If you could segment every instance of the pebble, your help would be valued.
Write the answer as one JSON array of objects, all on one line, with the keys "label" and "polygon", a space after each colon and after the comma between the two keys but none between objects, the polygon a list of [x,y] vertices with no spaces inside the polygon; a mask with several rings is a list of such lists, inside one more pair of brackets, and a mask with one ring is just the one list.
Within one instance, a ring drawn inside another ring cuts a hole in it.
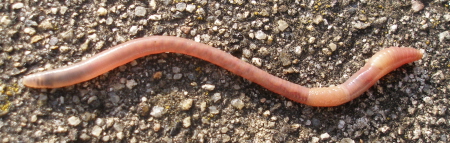
[{"label": "pebble", "polygon": [[125,136],[123,132],[118,132],[116,135],[117,139],[122,140],[124,137]]},{"label": "pebble", "polygon": [[261,47],[258,51],[258,53],[264,56],[268,55],[269,53],[268,49],[265,47]]},{"label": "pebble", "polygon": [[381,26],[382,25],[387,21],[387,17],[381,17],[377,19],[372,23],[375,25]]},{"label": "pebble", "polygon": [[213,102],[216,102],[220,100],[221,98],[221,93],[214,93],[212,97],[211,98]]},{"label": "pebble", "polygon": [[78,126],[81,122],[80,118],[73,116],[71,116],[68,120],[68,124],[72,126]]},{"label": "pebble", "polygon": [[148,104],[143,102],[141,102],[138,106],[137,113],[141,116],[147,116],[150,110],[150,108]]},{"label": "pebble", "polygon": [[344,138],[338,143],[355,143],[355,141],[350,138]]},{"label": "pebble", "polygon": [[100,118],[98,118],[95,120],[95,124],[99,126],[101,126],[105,125],[105,123],[104,119]]},{"label": "pebble", "polygon": [[157,123],[155,123],[153,127],[153,129],[156,133],[157,132],[161,129],[161,124]]},{"label": "pebble", "polygon": [[450,38],[450,32],[449,31],[445,31],[443,32],[438,35],[439,39],[440,42],[444,42],[445,39],[449,40]]},{"label": "pebble", "polygon": [[20,9],[24,7],[24,4],[22,3],[16,3],[12,5],[11,8],[16,10],[19,9]]},{"label": "pebble", "polygon": [[178,74],[174,74],[173,78],[174,80],[178,80],[182,78],[182,74],[180,73],[176,73]]},{"label": "pebble", "polygon": [[306,29],[310,31],[311,31],[315,30],[314,26],[310,25],[306,26]]},{"label": "pebble", "polygon": [[185,111],[190,109],[192,107],[193,103],[193,99],[187,99],[185,100],[184,100],[180,103],[181,109]]},{"label": "pebble", "polygon": [[191,126],[191,117],[188,117],[184,118],[182,123],[183,125],[183,127],[187,128]]},{"label": "pebble", "polygon": [[231,138],[229,135],[225,134],[220,136],[222,136],[222,142],[230,142]]},{"label": "pebble", "polygon": [[267,38],[267,35],[262,31],[260,30],[256,32],[255,37],[260,40],[263,40]]},{"label": "pebble", "polygon": [[92,135],[96,137],[99,137],[103,130],[102,128],[96,125],[97,126],[94,126],[91,132]]},{"label": "pebble", "polygon": [[57,37],[51,37],[49,41],[48,42],[49,45],[53,46],[57,44],[59,40]]},{"label": "pebble", "polygon": [[[3,16],[0,20],[0,24],[2,24],[3,26],[7,26],[13,21],[7,16]],[[25,22],[31,21],[29,20]]]},{"label": "pebble", "polygon": [[35,29],[30,27],[26,27],[25,29],[24,27],[24,31],[23,29],[24,33],[31,35],[33,35],[37,32],[36,31]]},{"label": "pebble", "polygon": [[209,109],[209,110],[211,114],[212,114],[216,115],[220,113],[220,111],[216,109],[218,108],[215,106],[211,106],[207,108]]},{"label": "pebble", "polygon": [[139,29],[138,26],[132,26],[131,28],[130,26],[129,34],[132,35],[136,35],[137,34]]},{"label": "pebble", "polygon": [[320,135],[320,139],[323,140],[330,138],[330,135],[327,133],[322,134]]},{"label": "pebble", "polygon": [[60,14],[64,15],[67,11],[68,9],[68,7],[67,6],[64,6],[60,7],[60,12],[59,10]]},{"label": "pebble", "polygon": [[45,30],[49,30],[53,28],[53,26],[49,19],[42,21],[38,26],[39,29]]},{"label": "pebble", "polygon": [[203,86],[202,84],[202,89],[204,89],[208,91],[211,91],[215,89],[215,85],[209,84],[204,84]]},{"label": "pebble", "polygon": [[271,115],[271,112],[269,110],[265,110],[267,111],[263,112],[263,116],[266,116],[267,117]]},{"label": "pebble", "polygon": [[382,132],[383,133],[387,133],[385,132],[389,131],[390,127],[386,126],[384,126],[378,129],[378,130]]},{"label": "pebble", "polygon": [[243,49],[242,53],[245,58],[250,58],[252,56],[252,52],[248,49]]},{"label": "pebble", "polygon": [[316,137],[312,137],[311,140],[312,143],[318,143],[320,139],[321,138]]},{"label": "pebble", "polygon": [[107,9],[106,9],[102,7],[101,7],[97,10],[97,14],[100,16],[104,16],[107,15],[108,12]]},{"label": "pebble", "polygon": [[223,134],[225,134],[230,130],[226,127],[222,127],[220,130],[220,132]]},{"label": "pebble", "polygon": [[424,97],[423,100],[426,104],[430,104],[430,105],[434,103],[432,99],[433,98],[426,96],[428,97]]},{"label": "pebble", "polygon": [[424,7],[424,5],[421,1],[417,0],[412,0],[411,2],[412,6],[411,7],[414,12],[416,12],[421,11]]},{"label": "pebble", "polygon": [[278,24],[278,28],[280,31],[284,31],[285,29],[289,27],[289,25],[286,21],[282,20],[278,20],[277,22]]},{"label": "pebble", "polygon": [[186,9],[187,6],[186,3],[180,2],[181,3],[177,3],[176,6],[176,10],[182,12]]},{"label": "pebble", "polygon": [[181,70],[181,68],[177,67],[172,67],[172,72],[175,73],[179,73]]},{"label": "pebble", "polygon": [[450,14],[447,14],[443,16],[443,20],[447,22],[450,22]]},{"label": "pebble", "polygon": [[125,126],[124,127],[123,123],[119,122],[115,122],[117,123],[114,123],[113,127],[115,131],[120,132],[122,132],[123,131]]},{"label": "pebble", "polygon": [[44,94],[40,94],[38,99],[37,104],[38,106],[42,106],[46,104],[47,104],[48,96]]},{"label": "pebble", "polygon": [[333,43],[331,43],[330,42],[329,47],[333,52],[337,49],[337,45]]},{"label": "pebble", "polygon": [[325,20],[323,19],[322,15],[318,15],[312,19],[312,22],[315,24],[319,24]]},{"label": "pebble", "polygon": [[395,25],[390,26],[389,32],[393,32],[397,31],[398,27],[398,25],[394,24]]},{"label": "pebble", "polygon": [[186,6],[186,11],[190,12],[191,13],[195,11],[196,10],[196,6],[192,4],[190,4]]},{"label": "pebble", "polygon": [[163,72],[160,71],[156,72],[152,75],[153,79],[160,79],[162,77],[162,73]]},{"label": "pebble", "polygon": [[240,99],[234,99],[231,101],[231,105],[236,108],[240,110],[244,107],[244,102]]},{"label": "pebble", "polygon": [[251,60],[253,65],[258,66],[256,67],[261,67],[262,65],[262,59],[258,58],[252,58],[252,60]]},{"label": "pebble", "polygon": [[80,139],[85,140],[89,140],[90,138],[90,136],[85,133],[83,133],[80,135]]},{"label": "pebble", "polygon": [[157,118],[162,117],[164,109],[163,107],[155,106],[152,108],[152,110],[150,114],[152,116]]},{"label": "pebble", "polygon": [[136,7],[135,11],[135,15],[139,17],[144,17],[146,14],[146,8],[141,6],[137,6],[139,7]]},{"label": "pebble", "polygon": [[30,122],[35,123],[36,122],[38,118],[37,115],[32,115],[30,121]]},{"label": "pebble", "polygon": [[316,40],[316,38],[314,37],[310,37],[308,41],[310,44],[314,43]]},{"label": "pebble", "polygon": [[155,15],[150,15],[149,18],[151,20],[158,21],[162,19],[162,16],[158,14],[153,14]]},{"label": "pebble", "polygon": [[127,80],[126,85],[127,88],[131,89],[138,84],[137,83],[136,81],[132,79],[133,80]]},{"label": "pebble", "polygon": [[110,136],[106,135],[107,136],[103,136],[102,139],[103,142],[108,142],[110,140]]},{"label": "pebble", "polygon": [[352,27],[353,27],[357,29],[365,29],[371,25],[370,23],[364,23],[359,21],[357,22],[352,22]]}]

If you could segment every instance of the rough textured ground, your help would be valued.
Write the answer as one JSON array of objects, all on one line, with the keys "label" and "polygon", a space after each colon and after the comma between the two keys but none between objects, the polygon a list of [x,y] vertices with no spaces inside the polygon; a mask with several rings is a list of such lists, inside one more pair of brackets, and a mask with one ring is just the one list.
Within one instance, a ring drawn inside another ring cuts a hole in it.
[{"label": "rough textured ground", "polygon": [[[108,1],[76,0],[72,1],[42,0],[0,1],[0,90],[0,137],[2,142],[58,142],[87,141],[92,142],[109,141],[122,142],[348,142],[450,142],[449,80],[450,2],[445,0],[421,1],[333,0],[219,0],[188,0],[184,1],[156,0],[135,1],[117,0]],[[395,70],[383,78],[371,89],[355,100],[341,106],[329,108],[316,108],[292,102],[259,86],[207,62],[184,55],[169,53],[149,56],[139,59],[92,80],[66,88],[41,90],[24,87],[20,81],[24,75],[75,63],[120,43],[133,39],[153,35],[170,35],[188,38],[217,47],[255,65],[277,76],[308,87],[328,86],[341,83],[364,65],[364,61],[382,48],[393,46],[415,47],[426,53],[423,59]]]}]

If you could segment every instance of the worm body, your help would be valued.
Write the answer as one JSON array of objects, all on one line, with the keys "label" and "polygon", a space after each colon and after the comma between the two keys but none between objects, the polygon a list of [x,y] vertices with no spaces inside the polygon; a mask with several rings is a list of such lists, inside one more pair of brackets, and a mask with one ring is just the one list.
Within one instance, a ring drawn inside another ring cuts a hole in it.
[{"label": "worm body", "polygon": [[116,46],[79,63],[65,67],[29,75],[23,78],[23,84],[29,87],[36,88],[55,88],[68,86],[92,79],[104,73],[133,60],[147,55],[168,52],[180,53],[190,55],[210,62],[226,69],[237,75],[241,76],[266,88],[271,91],[286,97],[294,101],[312,106],[336,106],[347,102],[359,96],[378,81],[381,77],[393,70],[405,64],[418,60],[422,58],[422,53],[418,50],[411,48],[403,48],[393,47],[382,50],[378,52],[356,73],[349,78],[345,83],[333,87],[319,88],[307,88],[272,75],[227,53],[208,45],[181,38],[168,36],[152,36],[133,40]]}]

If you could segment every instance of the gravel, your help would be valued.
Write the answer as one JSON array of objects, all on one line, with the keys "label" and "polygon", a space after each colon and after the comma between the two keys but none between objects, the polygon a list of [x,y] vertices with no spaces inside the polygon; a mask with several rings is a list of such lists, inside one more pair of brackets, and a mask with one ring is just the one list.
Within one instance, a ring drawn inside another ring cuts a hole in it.
[{"label": "gravel", "polygon": [[[310,1],[247,1],[243,0],[217,1],[200,0],[187,2],[166,0],[133,1],[127,2],[113,0],[109,1],[28,1],[24,2],[0,1],[0,79],[0,137],[3,142],[237,142],[450,142],[449,101],[450,82],[449,71],[450,15],[447,1],[392,1],[388,3],[381,1],[340,1],[332,0]],[[309,87],[326,87],[342,83],[364,65],[366,59],[383,48],[392,46],[413,47],[421,50],[425,55],[422,60],[403,66],[387,75],[361,96],[348,103],[337,107],[321,108],[311,107],[293,102],[210,63],[182,54],[164,53],[143,57],[91,80],[72,86],[56,89],[35,89],[24,87],[21,82],[24,75],[77,63],[111,47],[130,40],[151,35],[168,35],[182,37],[211,45],[286,80]]]}]

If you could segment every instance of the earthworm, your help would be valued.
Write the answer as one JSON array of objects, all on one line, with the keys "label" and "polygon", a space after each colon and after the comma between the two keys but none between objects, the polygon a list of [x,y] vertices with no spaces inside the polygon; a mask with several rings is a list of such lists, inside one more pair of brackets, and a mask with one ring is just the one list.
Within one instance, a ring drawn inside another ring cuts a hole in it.
[{"label": "earthworm", "polygon": [[228,70],[233,73],[260,85],[275,93],[279,94],[296,102],[306,104],[312,106],[318,106],[323,107],[340,105],[350,101],[359,96],[373,85],[382,77],[393,70],[405,64],[418,60],[422,58],[422,54],[418,49],[393,47],[384,49],[372,56],[364,66],[344,83],[333,87],[317,88],[308,88],[277,77],[270,74],[225,52],[208,45],[177,37],[165,36],[153,36],[151,37],[141,38],[129,41],[118,45],[81,62],[65,67],[28,75],[23,78],[23,85],[34,88],[56,88],[73,85],[96,77],[117,67],[136,59],[147,55],[167,52],[180,53],[199,58],[210,62]]}]

